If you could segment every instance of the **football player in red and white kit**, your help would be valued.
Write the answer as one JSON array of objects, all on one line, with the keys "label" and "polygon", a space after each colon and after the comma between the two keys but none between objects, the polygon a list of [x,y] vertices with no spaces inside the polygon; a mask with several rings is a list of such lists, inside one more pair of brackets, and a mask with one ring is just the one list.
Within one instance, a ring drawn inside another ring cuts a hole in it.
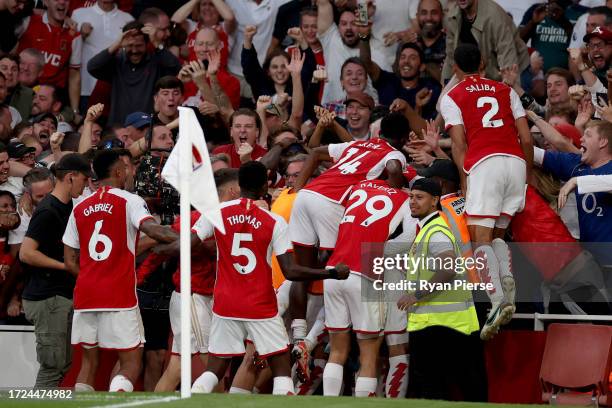
[{"label": "football player in red and white kit", "polygon": [[339,264],[330,270],[312,269],[294,264],[292,254],[287,252],[291,247],[287,231],[287,225],[283,218],[259,207],[254,203],[267,193],[267,171],[264,165],[258,162],[249,162],[242,165],[239,171],[240,199],[227,202],[221,205],[221,216],[226,230],[225,235],[215,229],[210,221],[203,215],[194,227],[195,234],[202,240],[214,235],[217,243],[218,252],[217,275],[214,291],[213,317],[209,342],[209,355],[208,370],[193,383],[192,392],[210,393],[224,375],[229,364],[229,357],[242,355],[246,352],[244,342],[248,336],[253,342],[261,358],[267,358],[274,377],[273,394],[294,394],[293,382],[290,377],[289,340],[283,323],[278,314],[277,299],[272,285],[271,254],[275,253],[284,275],[288,280],[347,279],[349,270],[345,264]]},{"label": "football player in red and white kit", "polygon": [[[299,191],[295,201],[289,225],[290,235],[293,242],[297,262],[302,265],[313,267],[317,265],[318,250],[334,250],[339,226],[344,213],[342,204],[353,185],[361,181],[377,179],[385,172],[389,183],[392,187],[401,188],[404,183],[403,171],[406,165],[405,156],[399,151],[405,142],[410,128],[407,120],[402,113],[391,113],[382,119],[380,137],[364,141],[334,144],[316,148],[310,155],[294,187]],[[291,303],[293,338],[299,348],[304,347],[301,341],[307,334],[306,313],[307,288],[302,284],[291,284]],[[333,161],[333,166],[306,185],[307,181],[321,161]]]},{"label": "football player in red and white kit", "polygon": [[136,294],[135,251],[139,231],[160,242],[173,242],[178,235],[167,227],[159,225],[150,214],[143,199],[136,195],[123,190],[127,177],[126,166],[119,153],[113,150],[103,150],[96,154],[93,164],[94,170],[100,181],[100,188],[74,207],[63,237],[66,267],[74,274],[78,274],[74,294],[74,312],[71,343],[83,345],[83,358],[75,389],[92,391],[98,359],[98,348],[118,350],[120,370],[110,383],[109,391],[131,391],[141,371],[142,347],[145,340]]},{"label": "football player in red and white kit", "polygon": [[368,250],[370,257],[382,257],[384,243],[410,212],[408,193],[400,189],[392,188],[387,180],[365,180],[352,187],[344,202],[346,209],[340,223],[336,247],[328,262],[328,267],[338,262],[345,261],[352,272],[346,281],[327,281],[324,285],[325,324],[330,336],[331,352],[323,374],[323,393],[327,396],[339,396],[342,388],[343,368],[350,350],[350,328],[356,333],[359,347],[360,368],[355,387],[355,397],[367,397],[376,394],[377,382],[377,360],[385,323],[385,312],[383,308],[383,293],[371,289],[366,292],[379,298],[362,300],[362,287],[372,288],[372,282],[381,278],[369,270],[362,267],[362,258]]},{"label": "football player in red and white kit", "polygon": [[533,144],[525,113],[518,95],[508,85],[481,77],[478,73],[481,65],[481,54],[477,46],[463,43],[455,51],[455,73],[460,81],[441,100],[440,110],[452,139],[452,152],[455,163],[461,170],[462,188],[466,193],[465,212],[472,242],[475,247],[474,256],[486,260],[486,265],[481,272],[481,281],[493,283],[494,288],[488,292],[492,305],[488,318],[481,332],[481,338],[489,339],[499,330],[499,326],[509,322],[515,309],[514,304],[515,284],[510,267],[509,249],[503,238],[512,216],[523,207],[527,177],[533,161]]}]

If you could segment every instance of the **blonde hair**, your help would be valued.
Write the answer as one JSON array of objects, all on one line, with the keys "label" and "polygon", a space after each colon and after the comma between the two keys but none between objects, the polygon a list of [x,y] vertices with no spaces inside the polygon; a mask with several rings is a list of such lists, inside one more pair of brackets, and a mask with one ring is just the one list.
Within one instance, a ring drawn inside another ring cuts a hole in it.
[{"label": "blonde hair", "polygon": [[561,184],[559,180],[555,178],[550,174],[545,172],[538,168],[533,167],[532,172],[535,179],[536,183],[535,187],[538,191],[548,202],[551,208],[556,212],[558,207],[558,197],[561,186]]}]

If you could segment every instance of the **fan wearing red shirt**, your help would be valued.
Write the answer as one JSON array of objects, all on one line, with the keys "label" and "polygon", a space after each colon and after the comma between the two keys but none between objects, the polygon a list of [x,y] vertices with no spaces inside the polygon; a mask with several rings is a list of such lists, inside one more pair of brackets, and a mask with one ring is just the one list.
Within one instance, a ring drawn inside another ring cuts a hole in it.
[{"label": "fan wearing red shirt", "polygon": [[[386,173],[389,184],[397,188],[402,187],[404,183],[403,171],[406,165],[405,157],[399,150],[404,144],[410,128],[406,117],[399,113],[390,113],[382,119],[380,138],[317,147],[310,155],[296,182],[295,189],[299,191],[294,203],[289,224],[290,235],[294,245],[296,259],[299,264],[312,267],[317,264],[318,250],[331,250],[335,248],[338,229],[345,210],[342,204],[353,185],[364,180],[373,180]],[[302,341],[307,334],[306,311],[307,288],[301,284],[291,284],[291,304],[293,337],[297,346],[302,348]],[[334,165],[307,184],[305,184],[321,161],[332,161]]]},{"label": "fan wearing red shirt", "polygon": [[289,339],[282,320],[279,315],[276,297],[272,282],[271,257],[273,251],[285,276],[288,280],[347,279],[349,272],[348,266],[341,263],[328,270],[303,267],[294,263],[287,231],[287,225],[282,217],[259,207],[254,203],[267,193],[267,170],[263,164],[251,161],[241,166],[239,172],[240,199],[222,203],[220,211],[225,230],[224,234],[214,228],[211,222],[204,216],[195,224],[194,233],[202,240],[215,235],[218,251],[217,276],[214,292],[213,317],[210,335],[208,370],[193,383],[192,392],[210,393],[224,375],[230,361],[229,357],[242,355],[246,352],[244,342],[248,337],[253,340],[254,345],[261,358],[266,358],[274,376],[273,395],[286,395],[294,393],[293,381],[290,376]]},{"label": "fan wearing red shirt", "polygon": [[262,147],[258,144],[258,140],[261,130],[261,120],[259,116],[255,111],[245,108],[240,108],[231,115],[229,122],[230,128],[230,135],[232,139],[232,143],[219,146],[212,151],[214,155],[223,153],[230,157],[230,167],[238,169],[241,165],[241,160],[238,152],[241,147],[251,147],[252,151],[250,155],[251,160],[258,160],[266,154],[267,150]]},{"label": "fan wearing red shirt", "polygon": [[[324,284],[325,325],[330,335],[331,352],[323,374],[323,390],[325,396],[339,396],[341,391],[343,367],[347,359],[351,339],[350,332],[351,328],[356,334],[360,352],[360,368],[355,387],[355,396],[366,397],[376,392],[377,382],[377,361],[385,323],[383,301],[363,300],[362,288],[372,287],[372,282],[381,278],[369,270],[362,269],[362,259],[368,249],[372,258],[384,256],[382,245],[410,213],[408,193],[400,189],[392,188],[386,180],[361,181],[352,188],[344,203],[346,208],[339,227],[337,245],[328,262],[328,267],[342,260],[349,266],[351,274],[346,281],[329,281]],[[369,244],[380,244],[368,248]]]},{"label": "fan wearing red shirt", "polygon": [[80,34],[65,24],[69,0],[46,0],[47,10],[42,16],[35,14],[28,18],[26,29],[19,41],[17,53],[29,48],[39,49],[44,55],[45,64],[41,75],[38,79],[39,83],[51,84],[59,88],[67,89],[70,99],[70,106],[74,109],[78,109],[80,94],[80,73],[82,40]]},{"label": "fan wearing red shirt", "polygon": [[63,238],[66,268],[74,275],[78,275],[74,292],[74,311],[71,344],[84,346],[81,368],[74,387],[79,390],[93,390],[96,368],[98,364],[99,348],[118,350],[120,370],[110,383],[109,391],[133,391],[133,385],[140,375],[142,362],[142,346],[145,340],[136,293],[135,251],[139,231],[160,242],[173,242],[178,235],[169,228],[158,224],[150,214],[143,199],[136,195],[123,190],[127,179],[126,164],[115,150],[102,150],[94,157],[93,168],[100,181],[100,188],[75,206],[70,216]]},{"label": "fan wearing red shirt", "polygon": [[440,110],[452,139],[453,158],[461,172],[462,191],[466,191],[465,213],[474,249],[474,257],[486,259],[487,265],[481,271],[494,286],[488,293],[492,303],[492,308],[481,332],[481,339],[488,340],[499,330],[499,326],[510,321],[514,312],[515,283],[511,271],[509,249],[503,240],[504,235],[512,217],[524,204],[527,177],[533,161],[533,144],[525,113],[519,97],[513,89],[502,83],[484,78],[478,74],[481,64],[481,53],[477,46],[470,44],[462,44],[455,51],[455,72],[460,82],[442,98]]}]

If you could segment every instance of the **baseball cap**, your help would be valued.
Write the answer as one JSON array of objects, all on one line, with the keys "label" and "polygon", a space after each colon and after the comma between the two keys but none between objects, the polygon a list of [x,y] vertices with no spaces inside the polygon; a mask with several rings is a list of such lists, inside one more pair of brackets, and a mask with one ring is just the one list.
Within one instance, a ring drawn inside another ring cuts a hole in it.
[{"label": "baseball cap", "polygon": [[439,177],[445,180],[450,181],[456,183],[460,183],[459,174],[456,166],[452,160],[446,159],[436,159],[429,167],[423,168],[417,170],[418,175],[428,178],[435,177]]},{"label": "baseball cap", "polygon": [[431,179],[427,178],[421,178],[413,182],[412,190],[417,190],[426,192],[430,194],[435,197],[441,197],[441,188],[439,184]]},{"label": "baseball cap", "polygon": [[375,102],[371,96],[361,91],[356,92],[348,93],[345,101],[345,105],[348,105],[351,101],[355,101],[359,103],[363,106],[367,107],[371,110],[373,110],[375,106]]},{"label": "baseball cap", "polygon": [[84,156],[78,153],[71,153],[63,156],[53,169],[56,171],[60,170],[63,171],[74,171],[79,172],[89,177],[92,177],[92,172],[91,167],[88,160],[86,160]]},{"label": "baseball cap", "polygon": [[553,127],[560,133],[565,137],[571,141],[573,145],[579,148],[581,147],[581,134],[579,130],[575,126],[565,123],[561,123]]},{"label": "baseball cap", "polygon": [[583,40],[586,44],[592,38],[599,38],[607,42],[612,42],[612,31],[606,29],[606,28],[597,26],[591,33],[590,33],[584,36]]},{"label": "baseball cap", "polygon": [[54,114],[48,113],[42,113],[32,119],[32,123],[34,124],[39,123],[46,119],[51,119],[54,124],[56,129],[57,129],[58,125],[58,121]]},{"label": "baseball cap", "polygon": [[125,120],[124,127],[132,126],[135,128],[139,129],[150,125],[151,121],[151,116],[143,112],[135,112],[128,114]]},{"label": "baseball cap", "polygon": [[7,145],[7,150],[9,157],[17,159],[21,158],[28,153],[34,152],[36,149],[33,147],[29,147],[24,144],[20,142],[12,142]]}]

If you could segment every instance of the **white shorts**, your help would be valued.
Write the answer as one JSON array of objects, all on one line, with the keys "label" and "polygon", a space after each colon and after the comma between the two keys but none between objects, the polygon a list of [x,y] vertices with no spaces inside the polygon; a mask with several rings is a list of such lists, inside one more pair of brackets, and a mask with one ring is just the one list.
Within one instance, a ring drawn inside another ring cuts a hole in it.
[{"label": "white shorts", "polygon": [[262,320],[238,320],[222,318],[213,313],[209,344],[209,353],[218,357],[230,357],[243,355],[245,352],[245,341],[247,338],[252,341],[259,356],[263,358],[274,355],[283,353],[289,351],[289,341],[287,333],[282,320],[279,316],[270,319]]},{"label": "white shorts", "polygon": [[128,351],[142,346],[145,342],[144,329],[139,309],[137,307],[131,310],[111,311],[81,311],[75,310],[73,318],[71,340],[72,345],[81,345],[85,348],[92,348],[97,347],[105,349],[112,349],[122,351]]},{"label": "white shorts", "polygon": [[[407,333],[407,313],[398,309],[397,302],[403,293],[400,293],[396,291],[387,291],[384,293],[385,297],[385,324],[384,329],[385,335],[400,334]],[[384,282],[389,283],[399,283],[406,279],[406,272],[398,269],[385,269],[384,274]]]},{"label": "white shorts", "polygon": [[[196,294],[192,294],[191,309],[191,324],[192,328],[191,339],[191,350],[192,354],[199,353],[207,353],[210,330],[212,318],[212,297]],[[181,312],[181,296],[179,292],[173,291],[170,301],[169,313],[171,328],[173,333],[172,354],[181,354]]]},{"label": "white shorts", "polygon": [[334,249],[336,243],[339,225],[344,213],[344,207],[329,200],[315,193],[304,190],[298,193],[293,205],[291,217],[289,221],[289,231],[291,240],[295,244],[303,246],[317,246],[321,249]]},{"label": "white shorts", "polygon": [[479,225],[492,228],[496,226],[502,228],[507,227],[512,216],[524,207],[526,187],[526,165],[524,161],[516,157],[499,155],[487,158],[472,168],[467,178],[467,188],[465,210],[468,225]]},{"label": "white shorts", "polygon": [[[360,275],[351,273],[347,280],[335,280],[329,279],[324,282],[324,291],[325,325],[328,331],[344,331],[348,329],[352,326],[353,331],[359,335],[371,335],[382,334],[384,326],[384,303],[370,300],[368,301],[362,298],[362,282],[367,280]],[[363,284],[370,285],[369,282],[363,282]]]}]

